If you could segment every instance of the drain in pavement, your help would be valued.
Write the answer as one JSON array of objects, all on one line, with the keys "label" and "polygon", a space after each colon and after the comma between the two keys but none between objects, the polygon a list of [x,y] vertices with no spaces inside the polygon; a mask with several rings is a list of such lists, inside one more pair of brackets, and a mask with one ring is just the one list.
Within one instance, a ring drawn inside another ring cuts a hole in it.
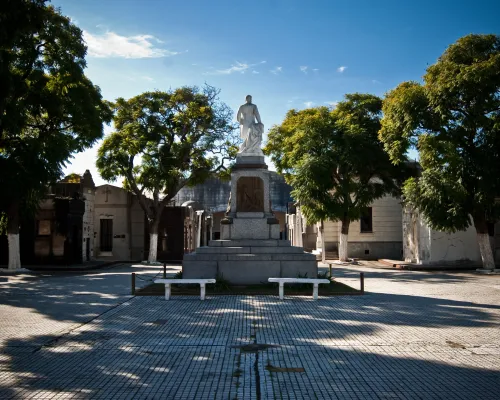
[{"label": "drain in pavement", "polygon": [[250,353],[256,353],[259,351],[267,350],[269,348],[273,348],[280,347],[276,345],[264,344],[260,344],[254,343],[256,344],[237,345],[229,346],[232,348],[237,348],[241,350],[241,352]]},{"label": "drain in pavement", "polygon": [[463,345],[459,343],[447,340],[446,343],[452,348],[456,348],[465,349],[467,348]]},{"label": "drain in pavement", "polygon": [[265,369],[271,372],[275,372],[292,373],[296,373],[305,372],[305,369],[301,367],[290,368],[284,367],[277,367],[270,364],[268,364]]}]

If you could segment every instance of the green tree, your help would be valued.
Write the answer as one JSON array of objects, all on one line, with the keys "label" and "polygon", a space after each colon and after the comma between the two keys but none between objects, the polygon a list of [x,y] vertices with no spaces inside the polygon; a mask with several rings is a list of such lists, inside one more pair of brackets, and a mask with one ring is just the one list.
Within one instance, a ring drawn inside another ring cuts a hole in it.
[{"label": "green tree", "polygon": [[19,216],[22,204],[33,204],[43,195],[47,184],[59,179],[66,161],[75,153],[83,150],[102,137],[103,121],[109,121],[112,115],[110,108],[102,99],[99,89],[84,75],[86,49],[81,30],[51,6],[40,0],[5,0],[0,5],[0,184],[2,188],[2,199],[7,217],[7,233],[9,241],[9,268],[20,268],[19,239]]},{"label": "green tree", "polygon": [[124,177],[124,186],[135,194],[148,219],[149,224],[150,242],[148,261],[155,261],[157,256],[158,226],[163,208],[177,193],[183,186],[201,183],[212,174],[226,174],[228,162],[236,157],[238,139],[235,134],[231,110],[218,99],[218,90],[206,85],[202,90],[196,87],[184,87],[168,92],[147,92],[127,100],[119,97],[114,106],[115,111],[114,122],[116,130],[105,139],[98,152],[97,167],[102,177],[109,181]]},{"label": "green tree", "polygon": [[358,219],[372,202],[388,193],[398,193],[396,177],[398,176],[396,168],[390,163],[389,159],[377,137],[380,126],[382,99],[369,94],[347,94],[334,110],[323,107],[308,109],[300,111],[292,110],[288,112],[282,125],[272,127],[268,135],[268,141],[264,150],[266,154],[270,155],[278,171],[284,175],[288,183],[293,187],[292,195],[300,204],[308,222],[314,223],[327,220],[342,221],[339,252],[339,260],[347,260],[347,240],[350,222]]},{"label": "green tree", "polygon": [[488,224],[499,220],[500,214],[500,205],[498,201],[500,196],[500,37],[493,35],[467,35],[449,47],[433,66],[428,67],[423,83],[405,82],[387,94],[383,107],[384,115],[380,137],[392,161],[398,163],[404,160],[404,154],[413,145],[420,152],[421,176],[408,179],[403,188],[405,202],[419,210],[433,229],[450,232],[467,229],[473,223],[476,231],[484,269],[494,269],[494,262],[488,234]]}]

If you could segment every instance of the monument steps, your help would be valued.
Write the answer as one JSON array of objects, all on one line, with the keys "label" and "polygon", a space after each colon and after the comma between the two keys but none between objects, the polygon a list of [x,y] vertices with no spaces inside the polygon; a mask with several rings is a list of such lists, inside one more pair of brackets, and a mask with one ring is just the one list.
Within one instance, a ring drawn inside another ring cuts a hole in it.
[{"label": "monument steps", "polygon": [[204,246],[196,249],[196,254],[273,254],[280,253],[278,254],[304,253],[304,249],[302,247],[290,246],[259,246],[227,247],[229,246],[221,247]]},{"label": "monument steps", "polygon": [[284,253],[272,254],[199,254],[193,253],[184,255],[184,261],[250,261],[254,262],[259,261],[315,261],[316,259],[315,255],[308,253],[282,254]]},{"label": "monument steps", "polygon": [[239,240],[236,239],[232,240],[210,240],[208,244],[209,247],[244,247],[248,246],[253,247],[284,247],[291,246],[291,242],[289,240],[271,239],[243,239]]}]

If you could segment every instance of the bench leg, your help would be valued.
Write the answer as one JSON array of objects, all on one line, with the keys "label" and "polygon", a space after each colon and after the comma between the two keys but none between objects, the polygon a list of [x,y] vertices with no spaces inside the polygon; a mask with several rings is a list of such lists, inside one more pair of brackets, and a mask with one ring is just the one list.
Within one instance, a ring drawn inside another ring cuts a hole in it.
[{"label": "bench leg", "polygon": [[165,300],[169,300],[170,299],[171,291],[171,285],[167,283],[166,285],[165,283]]},{"label": "bench leg", "polygon": [[205,297],[206,287],[204,283],[201,283],[200,286],[200,298],[201,300],[205,300]]},{"label": "bench leg", "polygon": [[282,301],[284,298],[284,282],[279,282],[279,297]]},{"label": "bench leg", "polygon": [[313,299],[316,300],[318,299],[318,288],[319,284],[318,283],[314,283],[313,286]]}]

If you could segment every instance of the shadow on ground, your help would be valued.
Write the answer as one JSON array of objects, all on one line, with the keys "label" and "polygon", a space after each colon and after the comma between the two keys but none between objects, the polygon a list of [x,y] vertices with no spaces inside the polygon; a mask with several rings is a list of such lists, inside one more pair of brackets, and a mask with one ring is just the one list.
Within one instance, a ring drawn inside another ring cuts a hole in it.
[{"label": "shadow on ground", "polygon": [[[359,396],[366,398],[497,398],[500,379],[498,353],[488,351],[483,341],[494,340],[500,327],[498,306],[405,295],[375,295],[331,298],[315,301],[293,298],[282,301],[273,296],[235,296],[213,297],[204,302],[191,297],[176,298],[168,302],[160,298],[134,298],[106,312],[91,322],[57,339],[42,335],[27,339],[7,340],[0,363],[3,379],[0,383],[0,398],[73,394],[81,398],[246,398],[252,395],[256,398],[343,398]],[[238,345],[262,344],[278,346],[254,351],[243,351]],[[55,318],[41,302],[35,309],[51,318]]]}]

